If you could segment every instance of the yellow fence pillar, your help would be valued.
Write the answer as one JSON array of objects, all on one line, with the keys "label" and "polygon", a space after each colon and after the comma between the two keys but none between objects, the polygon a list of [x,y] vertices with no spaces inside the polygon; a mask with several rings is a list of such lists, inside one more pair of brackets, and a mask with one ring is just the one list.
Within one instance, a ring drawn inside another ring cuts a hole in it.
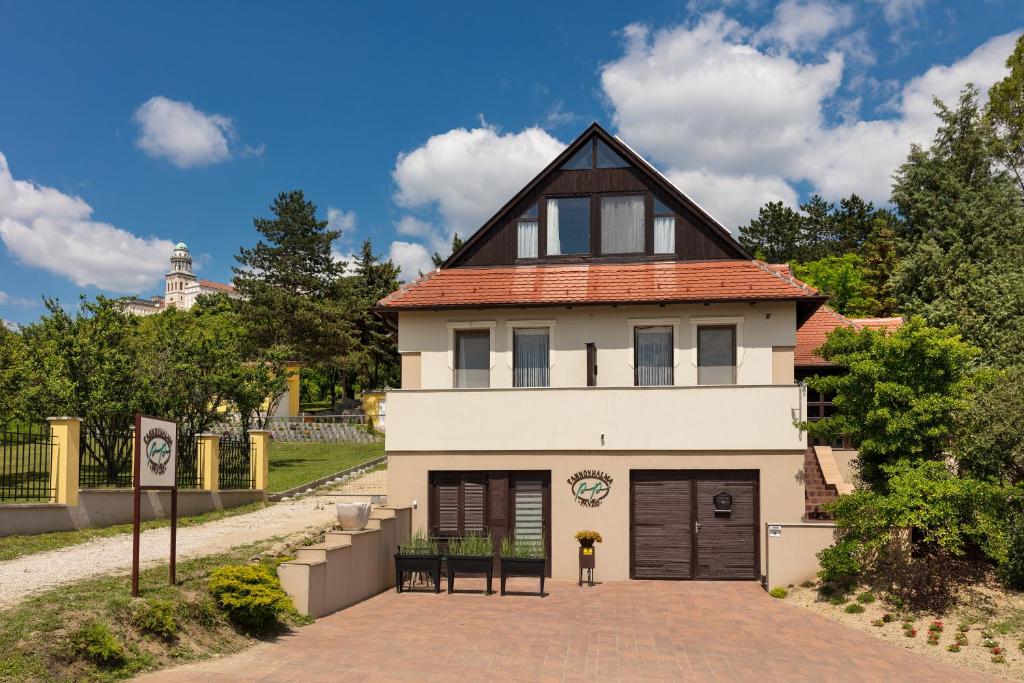
[{"label": "yellow fence pillar", "polygon": [[219,449],[220,435],[204,433],[197,435],[198,443],[197,472],[202,490],[213,491],[219,491]]},{"label": "yellow fence pillar", "polygon": [[54,493],[49,502],[74,506],[78,505],[80,452],[80,418],[70,417],[52,417],[48,419],[52,438],[51,457],[51,473],[50,486]]},{"label": "yellow fence pillar", "polygon": [[270,434],[269,430],[250,430],[251,448],[250,454],[254,475],[254,489],[269,492],[269,452]]},{"label": "yellow fence pillar", "polygon": [[300,374],[301,364],[292,362],[288,362],[285,366],[288,373],[287,381],[288,397],[287,415],[290,417],[298,417],[300,410]]}]

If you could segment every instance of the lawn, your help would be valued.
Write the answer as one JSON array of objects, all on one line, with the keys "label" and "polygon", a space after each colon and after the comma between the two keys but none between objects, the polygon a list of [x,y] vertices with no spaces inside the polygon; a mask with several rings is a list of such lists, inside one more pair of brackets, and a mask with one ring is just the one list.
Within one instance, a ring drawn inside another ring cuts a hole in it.
[{"label": "lawn", "polygon": [[[265,634],[255,635],[231,623],[213,601],[207,589],[209,573],[217,567],[232,563],[244,563],[274,542],[269,541],[237,548],[226,553],[178,562],[178,586],[167,585],[167,564],[143,571],[140,576],[141,600],[131,599],[129,575],[95,578],[58,588],[31,598],[12,608],[0,610],[0,681],[109,681],[127,678],[140,672],[242,650],[268,637],[276,637],[310,620],[293,612],[286,613],[284,621]],[[120,661],[98,664],[95,657],[75,648],[76,636],[85,624],[100,622],[124,652]],[[153,634],[142,617],[154,600],[163,601],[173,618],[174,634],[165,638]]]},{"label": "lawn", "polygon": [[369,443],[329,443],[325,442],[305,443],[292,443],[272,441],[270,447],[269,475],[271,492],[284,491],[383,456],[384,451],[383,442]]},{"label": "lawn", "polygon": [[[93,539],[114,536],[132,532],[132,523],[96,528],[89,528],[77,530],[55,532],[33,535],[17,535],[0,537],[0,561],[9,560],[31,554],[85,543]],[[227,509],[216,510],[189,517],[178,518],[178,527],[182,528],[254,511],[266,506],[262,501]],[[145,530],[169,526],[169,519],[156,519],[140,523],[141,529]]]}]

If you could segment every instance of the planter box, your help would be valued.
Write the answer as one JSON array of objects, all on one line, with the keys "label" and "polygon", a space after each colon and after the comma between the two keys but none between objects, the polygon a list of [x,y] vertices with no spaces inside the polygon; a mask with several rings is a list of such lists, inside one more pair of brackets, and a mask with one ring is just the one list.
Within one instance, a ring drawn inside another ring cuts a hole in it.
[{"label": "planter box", "polygon": [[492,594],[493,562],[493,555],[488,556],[446,556],[448,587],[448,593],[452,593],[454,589],[454,580],[457,573],[466,574],[485,574],[487,579],[486,594]]},{"label": "planter box", "polygon": [[501,594],[506,595],[506,581],[509,576],[539,577],[540,581],[540,596],[544,597],[544,587],[546,564],[546,558],[532,558],[502,557],[501,562]]},{"label": "planter box", "polygon": [[403,589],[404,573],[421,573],[430,575],[434,582],[434,593],[440,593],[441,561],[442,557],[439,553],[435,555],[404,555],[398,553],[394,554],[395,564],[396,591],[400,593]]}]

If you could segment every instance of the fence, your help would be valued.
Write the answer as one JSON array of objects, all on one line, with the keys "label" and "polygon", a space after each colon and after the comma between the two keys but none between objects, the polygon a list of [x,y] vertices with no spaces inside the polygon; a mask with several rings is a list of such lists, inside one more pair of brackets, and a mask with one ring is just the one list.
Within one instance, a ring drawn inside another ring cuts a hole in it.
[{"label": "fence", "polygon": [[179,489],[205,489],[203,474],[205,470],[204,465],[206,454],[206,443],[195,436],[179,439],[177,457],[178,457],[176,477],[176,482]]},{"label": "fence", "polygon": [[55,497],[55,487],[51,473],[54,443],[49,425],[31,425],[0,432],[0,502],[19,502],[48,501]]},{"label": "fence", "polygon": [[80,430],[80,445],[79,484],[81,488],[89,489],[102,488],[130,488],[133,484],[133,464],[134,428],[111,427],[100,424],[82,423]]},{"label": "fence", "polygon": [[251,456],[252,444],[245,434],[241,435],[222,436],[219,445],[219,489],[244,489],[255,488],[255,472]]}]

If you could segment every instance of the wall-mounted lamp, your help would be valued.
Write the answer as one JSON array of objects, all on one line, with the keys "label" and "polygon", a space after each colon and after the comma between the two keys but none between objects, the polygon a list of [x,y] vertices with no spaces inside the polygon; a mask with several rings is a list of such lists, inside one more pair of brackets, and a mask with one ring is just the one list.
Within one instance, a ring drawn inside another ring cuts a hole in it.
[{"label": "wall-mounted lamp", "polygon": [[418,501],[419,500],[415,499],[412,502],[412,508],[415,509],[413,510],[418,509]]}]

